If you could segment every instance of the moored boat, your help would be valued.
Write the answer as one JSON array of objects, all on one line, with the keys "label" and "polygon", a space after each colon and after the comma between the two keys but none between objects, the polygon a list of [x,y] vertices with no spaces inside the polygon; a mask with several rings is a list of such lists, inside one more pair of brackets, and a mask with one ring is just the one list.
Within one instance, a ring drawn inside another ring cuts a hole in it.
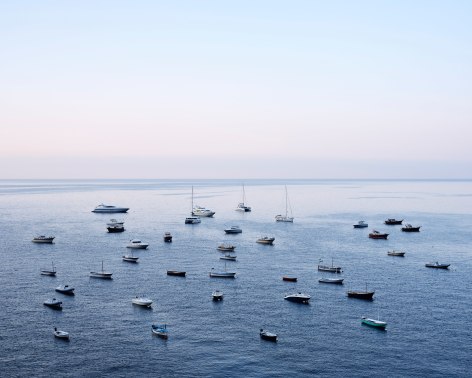
[{"label": "moored boat", "polygon": [[123,225],[116,225],[112,226],[107,226],[107,229],[109,233],[120,233],[125,231],[125,229]]},{"label": "moored boat", "polygon": [[240,202],[237,206],[236,211],[245,212],[251,212],[251,207],[246,205],[245,202],[245,193],[244,184],[242,188],[243,194],[242,202]]},{"label": "moored boat", "polygon": [[394,218],[389,218],[383,222],[387,225],[401,225],[403,221],[403,218],[402,220],[398,220]]},{"label": "moored boat", "polygon": [[55,299],[57,298],[51,298],[53,299],[48,299],[42,303],[46,306],[57,310],[62,310],[62,301]]},{"label": "moored boat", "polygon": [[103,259],[102,261],[102,270],[100,271],[91,271],[90,273],[90,277],[96,278],[107,279],[111,279],[113,273],[108,272],[104,271],[103,264]]},{"label": "moored boat", "polygon": [[97,213],[125,213],[130,209],[128,208],[121,207],[110,205],[100,204],[93,210],[92,211],[92,212]]},{"label": "moored boat", "polygon": [[260,335],[261,339],[274,342],[277,342],[277,334],[269,332],[270,331],[263,330],[261,327],[260,331]]},{"label": "moored boat", "polygon": [[215,271],[213,267],[209,273],[210,278],[211,277],[220,278],[235,278],[236,272],[227,272],[226,269],[226,265],[225,267],[225,271]]},{"label": "moored boat", "polygon": [[71,296],[75,295],[74,290],[76,290],[72,287],[68,285],[61,285],[57,287],[56,286],[55,291],[56,291],[63,294]]},{"label": "moored boat", "polygon": [[343,278],[325,278],[323,277],[318,280],[320,283],[337,284],[342,285],[344,280]]},{"label": "moored boat", "polygon": [[400,229],[404,232],[419,232],[421,227],[422,226],[417,226],[415,227],[410,224],[406,224],[405,226]]},{"label": "moored boat", "polygon": [[137,239],[132,239],[128,245],[126,246],[127,248],[136,249],[147,249],[149,245],[148,243],[143,243],[141,240]]},{"label": "moored boat", "polygon": [[40,269],[40,274],[43,275],[52,276],[56,276],[57,270],[56,272],[56,268],[53,263],[52,261],[52,265],[51,269],[47,268],[44,268]]},{"label": "moored boat", "polygon": [[152,306],[153,301],[150,299],[149,298],[136,296],[136,297],[132,299],[132,304],[145,307],[149,307],[148,308]]},{"label": "moored boat", "polygon": [[350,290],[347,292],[347,296],[353,298],[368,300],[372,300],[374,295],[375,291],[371,291],[367,290],[367,285],[366,283],[366,288],[364,291],[360,290]]},{"label": "moored boat", "polygon": [[192,215],[200,217],[214,217],[212,216],[216,213],[215,212],[209,209],[199,206],[195,206],[192,211]]},{"label": "moored boat", "polygon": [[361,320],[362,324],[381,329],[385,329],[387,325],[387,323],[383,321],[372,319],[373,318],[362,317]]},{"label": "moored boat", "polygon": [[362,221],[358,221],[358,223],[353,225],[354,228],[366,228],[368,227],[368,223],[365,223],[367,222],[360,220]]},{"label": "moored boat", "polygon": [[297,277],[289,276],[283,276],[282,279],[283,281],[292,282],[297,282]]},{"label": "moored boat", "polygon": [[152,328],[152,333],[163,339],[168,339],[168,331],[166,325],[167,324],[158,325],[154,325],[153,323]]},{"label": "moored boat", "polygon": [[275,238],[273,237],[263,236],[265,237],[260,237],[260,238],[256,240],[256,243],[268,245],[273,245],[273,243],[275,240]]},{"label": "moored boat", "polygon": [[225,260],[232,261],[236,261],[237,256],[236,255],[232,255],[228,253],[223,256],[220,256],[220,259]]},{"label": "moored boat", "polygon": [[370,232],[369,234],[369,238],[374,239],[387,239],[389,234],[387,233],[382,233],[376,230],[372,230],[371,234]]},{"label": "moored boat", "polygon": [[139,257],[135,256],[131,253],[132,254],[126,254],[122,256],[122,260],[126,262],[137,263],[139,259]]},{"label": "moored boat", "polygon": [[55,337],[64,340],[69,340],[69,333],[64,331],[59,330],[55,327],[54,326],[54,331],[53,333]]},{"label": "moored boat", "polygon": [[308,304],[309,301],[311,297],[310,295],[301,293],[302,292],[298,292],[298,293],[286,295],[284,298],[286,300],[293,302],[299,303]]},{"label": "moored boat", "polygon": [[197,224],[201,223],[201,219],[199,217],[195,216],[185,217],[185,224]]},{"label": "moored boat", "polygon": [[[332,260],[332,264],[331,266],[325,265],[317,265],[317,267],[318,271],[320,271],[338,273],[342,272],[342,267],[340,266],[334,266],[333,259]],[[319,262],[320,262],[324,261],[320,259]]]},{"label": "moored boat", "polygon": [[172,236],[170,232],[165,232],[164,235],[163,239],[165,240],[163,241],[168,243],[172,242]]},{"label": "moored boat", "polygon": [[173,276],[177,276],[184,277],[186,276],[186,272],[184,271],[168,270],[167,271],[167,275]]},{"label": "moored boat", "polygon": [[213,290],[212,297],[213,301],[219,301],[223,300],[224,295],[223,294],[220,290],[215,290],[214,292]]},{"label": "moored boat", "polygon": [[391,250],[393,251],[389,251],[388,250],[387,255],[391,256],[395,256],[404,257],[405,253],[406,252]]},{"label": "moored boat", "polygon": [[224,229],[225,233],[228,234],[237,234],[242,233],[242,229],[237,226],[231,226],[230,228]]},{"label": "moored boat", "polygon": [[216,248],[220,251],[225,252],[233,252],[236,247],[234,245],[228,244],[221,244]]},{"label": "moored boat", "polygon": [[52,244],[55,238],[56,237],[52,236],[38,235],[39,236],[35,236],[32,240],[32,242],[36,243],[51,244]]},{"label": "moored boat", "polygon": [[[294,219],[288,197],[287,187],[285,185],[285,215],[279,214],[275,216],[276,223],[277,222],[286,222],[293,223]],[[290,216],[288,216],[288,211],[290,208]]]},{"label": "moored boat", "polygon": [[437,262],[433,262],[427,263],[426,262],[425,267],[440,269],[448,269],[450,265],[451,264],[442,264],[436,261]]}]

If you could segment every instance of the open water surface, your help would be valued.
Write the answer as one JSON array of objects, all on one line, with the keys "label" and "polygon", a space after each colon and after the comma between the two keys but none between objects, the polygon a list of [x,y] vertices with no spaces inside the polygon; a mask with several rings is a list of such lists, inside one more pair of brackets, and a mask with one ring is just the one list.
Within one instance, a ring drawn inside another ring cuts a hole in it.
[{"label": "open water surface", "polygon": [[[2,376],[239,376],[262,377],[301,376],[390,376],[470,376],[472,341],[470,326],[472,298],[472,214],[472,181],[245,181],[246,203],[254,208],[250,214],[233,211],[243,195],[240,181],[207,181],[125,180],[121,181],[0,181],[1,262],[0,267],[0,363]],[[227,269],[237,271],[236,280],[209,278],[210,268],[225,269],[216,246],[223,241],[236,245],[237,262],[226,262]],[[343,266],[344,286],[317,283],[319,278],[330,274],[316,271],[319,260]],[[195,189],[194,203],[216,211],[215,218],[203,218],[200,225],[184,225],[191,206],[191,184]],[[140,258],[138,265],[121,261],[128,241],[136,237],[150,244],[149,249],[135,252]],[[419,233],[402,233],[399,226],[385,226],[382,221],[393,216],[422,227]],[[373,302],[347,298],[347,289],[364,289],[366,284],[376,291]],[[131,207],[127,214],[95,214],[90,211],[100,203]],[[285,183],[295,219],[293,224],[275,223],[274,216],[285,211]],[[312,295],[309,306],[285,302],[284,295],[300,291]],[[387,332],[361,325],[362,315],[388,321]],[[112,217],[125,221],[126,232],[108,235],[105,225]],[[151,323],[168,323],[169,339],[165,341],[151,334]],[[114,273],[111,281],[89,278],[89,271],[99,270],[103,259],[106,270]],[[131,298],[140,294],[155,300],[151,310],[131,305]],[[57,236],[53,245],[34,244],[31,240],[37,233]],[[259,329],[264,328],[280,335],[277,344],[259,339]],[[60,283],[75,286],[76,296],[67,297],[53,291]],[[44,307],[43,300],[54,297],[63,300],[63,312]],[[372,228],[391,233],[388,240],[370,240],[367,235]],[[53,326],[71,333],[70,343],[53,338]],[[451,263],[450,270],[427,269],[424,264],[431,261]],[[53,263],[57,268],[57,277],[40,276],[39,270]],[[256,245],[255,240],[262,235],[275,236],[274,246]],[[225,235],[223,228],[238,224],[244,231],[238,235]],[[166,269],[187,270],[187,278],[166,276]],[[211,293],[218,288],[225,294],[223,302],[212,302]],[[405,258],[387,256],[388,249],[405,250]],[[369,229],[355,229],[351,226],[359,220],[368,221]],[[175,238],[172,244],[163,243],[162,235],[169,230]],[[285,273],[298,277],[297,284],[281,281]]]}]

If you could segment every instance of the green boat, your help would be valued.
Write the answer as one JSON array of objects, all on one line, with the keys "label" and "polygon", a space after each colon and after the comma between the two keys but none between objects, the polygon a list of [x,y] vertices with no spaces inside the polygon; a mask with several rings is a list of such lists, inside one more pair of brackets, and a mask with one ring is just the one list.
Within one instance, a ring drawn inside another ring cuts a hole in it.
[{"label": "green boat", "polygon": [[387,324],[386,322],[369,318],[363,316],[361,321],[362,323],[372,327],[384,329],[386,328]]}]

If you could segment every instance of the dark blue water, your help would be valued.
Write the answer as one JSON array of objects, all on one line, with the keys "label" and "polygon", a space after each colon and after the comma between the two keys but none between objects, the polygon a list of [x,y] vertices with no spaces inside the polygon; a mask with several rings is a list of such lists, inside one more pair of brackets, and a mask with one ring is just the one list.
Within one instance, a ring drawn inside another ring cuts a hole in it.
[{"label": "dark blue water", "polygon": [[[240,376],[262,377],[293,376],[468,376],[472,360],[470,318],[472,299],[471,257],[472,203],[472,182],[414,181],[246,181],[246,201],[254,212],[243,214],[233,211],[243,194],[240,181],[122,181],[0,181],[1,274],[0,279],[0,364],[3,376]],[[227,268],[238,272],[235,280],[209,278],[210,268],[225,268],[216,247],[221,242],[235,243],[238,262],[227,262]],[[344,286],[318,284],[321,274],[316,269],[319,259],[343,266]],[[190,185],[195,184],[195,203],[216,210],[214,219],[203,219],[200,225],[183,225],[190,208]],[[134,237],[151,244],[148,250],[135,252],[141,261],[134,265],[121,261],[128,240]],[[285,210],[284,183],[287,187],[295,218],[294,224],[275,223],[274,216]],[[101,202],[130,207],[129,214],[101,215],[90,211]],[[409,223],[422,226],[420,233],[402,233],[399,226],[382,225],[387,217],[403,218]],[[364,289],[366,284],[376,291],[373,302],[346,298],[347,289]],[[360,325],[361,316],[378,317],[389,323],[385,332]],[[283,300],[284,295],[298,291],[312,295],[310,305],[298,305]],[[151,323],[167,323],[170,335],[167,342],[151,335]],[[125,221],[125,233],[107,234],[105,224],[112,217]],[[131,305],[134,295],[145,295],[155,301],[151,311]],[[114,279],[106,281],[89,278],[89,271],[100,269],[102,260]],[[40,245],[30,242],[34,234],[51,234],[57,236],[54,245]],[[45,307],[43,301],[54,296],[64,300],[62,313]],[[279,334],[278,344],[259,340],[259,327]],[[76,297],[67,297],[53,291],[61,283],[75,286]],[[391,234],[388,240],[369,240],[367,236],[372,227]],[[424,268],[424,263],[435,260],[452,264],[448,271]],[[69,332],[72,340],[68,343],[53,338],[53,326]],[[57,267],[57,278],[39,275],[40,267],[50,267],[52,260]],[[254,241],[263,234],[276,237],[274,246],[257,245]],[[224,235],[223,228],[238,224],[244,231],[238,235]],[[187,278],[166,276],[166,269],[187,270]],[[223,302],[213,303],[210,293],[217,288],[225,293]],[[365,219],[371,227],[355,231],[351,224]],[[406,250],[405,258],[386,256],[390,249]],[[175,236],[173,244],[165,244],[161,236],[168,230]],[[281,281],[284,273],[298,276],[297,284]]]}]

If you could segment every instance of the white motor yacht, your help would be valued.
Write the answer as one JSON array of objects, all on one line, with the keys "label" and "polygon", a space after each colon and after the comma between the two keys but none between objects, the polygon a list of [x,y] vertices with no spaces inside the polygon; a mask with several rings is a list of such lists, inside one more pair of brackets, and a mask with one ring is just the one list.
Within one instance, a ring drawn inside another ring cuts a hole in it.
[{"label": "white motor yacht", "polygon": [[237,226],[232,226],[229,228],[224,230],[226,234],[235,234],[242,233],[242,229]]},{"label": "white motor yacht", "polygon": [[136,297],[132,299],[132,303],[136,305],[147,307],[151,307],[151,306],[153,302],[151,299],[143,297],[136,296]]},{"label": "white motor yacht", "polygon": [[149,244],[141,242],[142,241],[138,239],[134,239],[130,241],[130,242],[127,246],[127,248],[138,249],[146,249],[149,245]]},{"label": "white motor yacht", "polygon": [[121,207],[110,205],[100,204],[93,210],[92,211],[92,212],[97,213],[125,213],[130,209],[128,208]]},{"label": "white motor yacht", "polygon": [[216,213],[213,211],[199,206],[195,206],[192,211],[192,215],[202,217],[214,217],[212,216]]}]

